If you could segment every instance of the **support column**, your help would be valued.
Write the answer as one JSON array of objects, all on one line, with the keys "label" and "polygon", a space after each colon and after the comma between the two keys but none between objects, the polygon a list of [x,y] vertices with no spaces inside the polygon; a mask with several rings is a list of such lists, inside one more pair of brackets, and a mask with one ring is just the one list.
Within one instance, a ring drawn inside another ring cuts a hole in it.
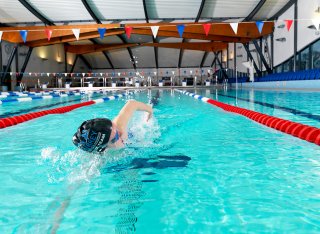
[{"label": "support column", "polygon": [[297,64],[297,45],[298,29],[298,4],[297,0],[296,0],[294,4],[294,66],[293,70],[296,71],[298,69]]},{"label": "support column", "polygon": [[237,62],[237,56],[236,43],[234,43],[234,75],[235,73],[234,77],[237,76],[236,72],[237,68],[236,70]]},{"label": "support column", "polygon": [[272,32],[271,37],[271,67],[273,71],[274,69],[274,32]]}]

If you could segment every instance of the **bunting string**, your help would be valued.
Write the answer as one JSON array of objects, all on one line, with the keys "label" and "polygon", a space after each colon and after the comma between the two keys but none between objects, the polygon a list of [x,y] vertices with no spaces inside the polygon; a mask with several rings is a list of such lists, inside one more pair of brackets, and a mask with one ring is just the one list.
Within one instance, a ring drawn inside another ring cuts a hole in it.
[{"label": "bunting string", "polygon": [[[222,24],[227,25],[229,24],[234,33],[237,34],[239,25],[246,24],[250,24],[255,23],[258,31],[261,34],[263,30],[264,24],[268,22],[279,23],[284,23],[289,32],[292,27],[293,23],[299,21],[309,21],[314,24],[314,25],[319,32],[320,26],[320,19],[282,19],[284,20],[268,21],[264,21],[242,22],[225,22],[203,23],[198,23],[176,24],[162,24],[158,26],[151,25],[149,26],[141,25],[143,26],[136,25],[132,26],[128,25],[124,27],[124,29],[128,39],[130,38],[133,29],[145,28],[150,27],[150,28],[155,39],[160,28],[161,27],[176,27],[181,38],[183,35],[185,28],[189,26],[202,25],[204,34],[208,36],[211,29],[213,27],[216,25],[220,25]],[[71,30],[78,41],[81,33],[79,28],[70,29],[70,26],[68,29],[64,28],[51,28],[49,26],[44,29],[39,29],[21,30],[19,29],[15,30],[9,29],[11,30],[6,30],[5,28],[1,28],[0,33],[0,42],[4,33],[16,32],[20,33],[22,39],[26,44],[28,32],[35,32],[44,31],[44,32],[50,42],[50,40],[54,31],[65,30]],[[89,27],[84,30],[96,30],[99,34],[101,39],[103,39],[107,29],[102,27],[96,28],[98,27]]]}]

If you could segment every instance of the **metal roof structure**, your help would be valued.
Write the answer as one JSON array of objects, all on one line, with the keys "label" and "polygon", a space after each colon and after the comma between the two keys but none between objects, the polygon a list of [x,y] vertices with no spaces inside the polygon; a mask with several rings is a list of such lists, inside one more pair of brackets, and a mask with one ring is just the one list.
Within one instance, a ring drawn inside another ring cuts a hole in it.
[{"label": "metal roof structure", "polygon": [[[264,21],[277,18],[279,14],[293,5],[294,0],[169,0],[54,0],[0,0],[0,30],[9,29],[25,29],[30,30],[26,44],[31,47],[44,46],[63,42],[67,51],[72,52],[77,51],[81,58],[89,63],[92,69],[104,69],[180,67],[201,66],[212,63],[206,60],[212,58],[209,53],[225,49],[228,42],[246,42],[270,34],[273,30],[273,22],[266,22],[263,31],[260,36],[255,25],[255,21]],[[4,33],[2,39],[15,43],[23,43],[18,32],[9,34]],[[43,32],[31,33],[32,30],[40,30],[46,27],[55,30],[49,43]],[[243,22],[244,27],[239,24],[239,30],[236,36],[227,22]],[[212,27],[208,36],[204,35],[202,23],[212,23]],[[70,29],[77,27],[81,29],[80,39],[77,41]],[[179,36],[176,26],[181,23],[186,25],[183,37]],[[153,37],[150,29],[152,25],[160,26],[157,38]],[[129,39],[124,32],[124,25],[133,27],[132,35]],[[103,40],[96,29],[100,27],[108,28]],[[139,63],[131,63],[137,58],[139,59]],[[86,53],[79,52],[87,49]]]}]

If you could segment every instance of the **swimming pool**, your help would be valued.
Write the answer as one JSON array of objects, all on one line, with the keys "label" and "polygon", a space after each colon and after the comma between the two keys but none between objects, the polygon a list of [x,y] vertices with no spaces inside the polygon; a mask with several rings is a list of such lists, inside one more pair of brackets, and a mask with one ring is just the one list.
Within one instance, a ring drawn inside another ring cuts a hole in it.
[{"label": "swimming pool", "polygon": [[[100,233],[170,233],[291,232],[311,233],[320,231],[320,211],[319,146],[266,127],[237,114],[229,113],[171,90],[160,90],[160,102],[155,108],[154,119],[146,124],[144,114],[136,113],[130,127],[134,135],[126,149],[108,152],[102,156],[92,156],[75,149],[71,141],[73,133],[84,120],[99,117],[115,117],[127,99],[133,98],[147,103],[156,90],[135,93],[125,98],[85,107],[60,115],[49,115],[15,126],[0,130],[1,170],[2,185],[0,191],[0,233],[77,233],[81,232]],[[191,91],[213,99],[318,127],[319,105],[314,105],[320,97],[320,93],[246,90],[213,90],[199,89]]]}]

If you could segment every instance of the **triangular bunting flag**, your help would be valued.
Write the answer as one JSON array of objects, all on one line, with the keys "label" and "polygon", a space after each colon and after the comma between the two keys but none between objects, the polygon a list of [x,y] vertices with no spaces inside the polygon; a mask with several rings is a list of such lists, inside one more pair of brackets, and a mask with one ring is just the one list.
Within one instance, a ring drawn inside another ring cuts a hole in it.
[{"label": "triangular bunting flag", "polygon": [[100,73],[100,76],[103,76],[103,73]]},{"label": "triangular bunting flag", "polygon": [[85,75],[85,73],[82,73],[83,78]]},{"label": "triangular bunting flag", "polygon": [[98,31],[100,35],[100,38],[103,39],[104,37],[105,32],[106,34],[106,28],[98,28]]},{"label": "triangular bunting flag", "polygon": [[[317,29],[319,32],[320,25],[320,19],[319,18],[317,19],[312,19],[312,21],[314,25],[316,27],[316,31]],[[1,37],[0,40],[1,42]]]},{"label": "triangular bunting flag", "polygon": [[211,26],[211,24],[209,23],[207,24],[203,24],[203,26],[206,36],[208,36]]},{"label": "triangular bunting flag", "polygon": [[64,76],[67,77],[67,73],[64,73]]},{"label": "triangular bunting flag", "polygon": [[47,35],[48,41],[50,41],[52,34],[53,30],[47,29],[45,29],[45,34]]},{"label": "triangular bunting flag", "polygon": [[73,33],[77,40],[79,40],[80,30],[81,29],[72,29]]},{"label": "triangular bunting flag", "polygon": [[293,23],[293,20],[284,20],[288,31],[290,31],[290,29]]},{"label": "triangular bunting flag", "polygon": [[232,28],[235,34],[237,34],[238,27],[238,23],[230,23],[230,25]]},{"label": "triangular bunting flag", "polygon": [[26,30],[22,30],[21,29],[20,34],[25,44],[26,40],[28,31]]},{"label": "triangular bunting flag", "polygon": [[1,43],[1,39],[2,37],[3,31],[0,31],[0,41]]},{"label": "triangular bunting flag", "polygon": [[185,27],[185,25],[177,25],[177,29],[179,33],[180,37],[182,37]]},{"label": "triangular bunting flag", "polygon": [[151,26],[151,28],[154,38],[156,38],[158,32],[159,26]]},{"label": "triangular bunting flag", "polygon": [[48,78],[50,75],[50,73],[47,73]]},{"label": "triangular bunting flag", "polygon": [[128,39],[130,39],[131,33],[132,31],[132,27],[125,27],[125,31]]},{"label": "triangular bunting flag", "polygon": [[256,25],[261,35],[263,29],[264,23],[263,21],[256,21]]},{"label": "triangular bunting flag", "polygon": [[29,75],[30,76],[33,74],[30,72]]}]

